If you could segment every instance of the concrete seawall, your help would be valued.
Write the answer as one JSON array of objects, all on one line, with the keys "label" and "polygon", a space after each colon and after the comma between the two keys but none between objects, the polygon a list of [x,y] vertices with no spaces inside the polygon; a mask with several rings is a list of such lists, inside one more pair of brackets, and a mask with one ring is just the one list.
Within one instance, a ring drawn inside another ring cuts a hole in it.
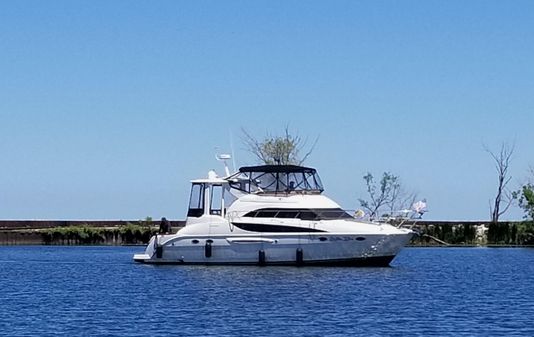
[{"label": "concrete seawall", "polygon": [[[127,220],[0,220],[0,245],[48,244],[57,245],[93,244],[108,245],[141,244],[147,241],[152,234],[158,231],[159,221]],[[525,223],[519,221],[494,224],[488,221],[450,221],[408,220],[402,226],[415,229],[420,235],[414,237],[411,244],[416,246],[453,245],[532,245],[534,241],[533,227],[525,231]],[[170,220],[174,232],[185,225],[185,220]]]}]

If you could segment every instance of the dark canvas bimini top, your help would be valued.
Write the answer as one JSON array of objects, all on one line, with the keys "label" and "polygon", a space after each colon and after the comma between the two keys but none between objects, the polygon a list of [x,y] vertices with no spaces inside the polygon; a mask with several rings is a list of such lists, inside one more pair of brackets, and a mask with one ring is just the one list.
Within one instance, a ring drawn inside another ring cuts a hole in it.
[{"label": "dark canvas bimini top", "polygon": [[260,166],[253,166],[241,167],[238,172],[252,172],[275,173],[294,173],[305,172],[314,173],[317,171],[313,168],[306,167],[294,165],[262,165]]}]

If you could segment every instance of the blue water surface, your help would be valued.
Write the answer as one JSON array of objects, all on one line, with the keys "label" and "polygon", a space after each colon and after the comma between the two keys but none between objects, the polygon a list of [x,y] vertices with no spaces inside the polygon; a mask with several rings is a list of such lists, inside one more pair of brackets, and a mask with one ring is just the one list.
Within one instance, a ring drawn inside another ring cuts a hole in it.
[{"label": "blue water surface", "polygon": [[534,249],[456,248],[407,248],[395,259],[390,268],[370,268],[190,266],[153,266],[132,263],[133,252],[143,251],[143,247],[96,247],[20,246],[16,247],[0,247],[0,334],[7,336],[81,335],[90,336],[146,336],[151,335],[198,336],[307,336],[460,335],[513,335],[534,336]]}]

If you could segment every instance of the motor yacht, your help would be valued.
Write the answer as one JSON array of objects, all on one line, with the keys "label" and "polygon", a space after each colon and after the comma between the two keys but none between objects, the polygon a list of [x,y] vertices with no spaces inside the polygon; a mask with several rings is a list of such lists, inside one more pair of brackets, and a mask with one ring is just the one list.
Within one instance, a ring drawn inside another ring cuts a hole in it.
[{"label": "motor yacht", "polygon": [[214,171],[210,171],[207,178],[192,180],[190,199],[185,226],[174,234],[156,235],[151,238],[144,253],[134,255],[134,261],[155,264],[252,265],[300,265],[387,266],[410,240],[415,233],[409,229],[400,228],[384,223],[363,220],[344,210],[335,202],[326,196],[319,176],[314,168],[291,165],[263,165],[242,167],[234,174],[229,174],[227,167],[225,177],[219,177]]}]

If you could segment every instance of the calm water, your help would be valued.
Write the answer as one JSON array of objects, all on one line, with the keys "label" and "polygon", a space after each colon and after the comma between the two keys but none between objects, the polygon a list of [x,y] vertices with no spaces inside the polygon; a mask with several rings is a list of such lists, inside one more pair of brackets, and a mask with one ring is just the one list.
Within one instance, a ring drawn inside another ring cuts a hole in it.
[{"label": "calm water", "polygon": [[419,248],[405,249],[393,263],[391,268],[342,268],[151,266],[135,264],[131,261],[132,254],[143,249],[139,247],[32,247],[0,247],[0,334],[11,336],[42,336],[54,334],[100,336],[136,336],[159,335],[194,336],[263,336],[268,335],[297,336],[396,335],[534,335],[534,249],[501,249],[469,248],[431,249]]}]

